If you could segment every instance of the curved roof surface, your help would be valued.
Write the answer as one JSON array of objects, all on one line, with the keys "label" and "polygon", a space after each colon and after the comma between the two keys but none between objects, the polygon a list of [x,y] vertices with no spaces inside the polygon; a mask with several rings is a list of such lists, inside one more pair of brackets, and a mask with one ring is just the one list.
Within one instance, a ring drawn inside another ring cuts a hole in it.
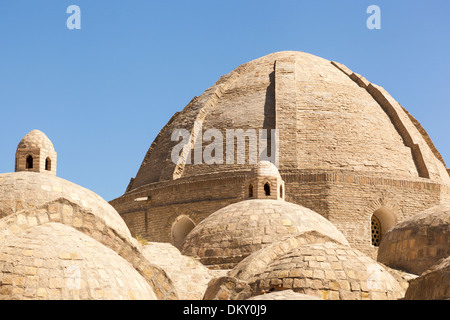
[{"label": "curved roof surface", "polygon": [[257,176],[266,176],[281,177],[277,168],[272,162],[266,161],[260,161],[252,170],[252,175]]},{"label": "curved roof surface", "polygon": [[115,252],[83,233],[63,224],[55,223],[49,223],[42,225],[36,226],[10,237],[0,244],[0,280],[1,286],[0,299],[68,299],[72,300],[109,299],[115,300],[144,299],[156,300],[156,296],[148,282],[125,260]]},{"label": "curved roof surface", "polygon": [[54,147],[51,141],[50,140],[42,131],[38,130],[32,130],[22,138],[22,139],[19,143],[17,148],[28,149],[34,149],[38,148],[50,150],[54,151]]},{"label": "curved roof surface", "polygon": [[25,209],[34,209],[37,207],[61,198],[64,198],[77,204],[84,208],[91,210],[94,215],[104,220],[107,225],[128,241],[133,242],[130,232],[124,221],[113,207],[101,197],[92,191],[66,180],[55,176],[31,172],[0,173],[0,219],[11,214],[18,212]]},{"label": "curved roof surface", "polygon": [[340,231],[330,222],[319,214],[311,210],[289,202],[263,199],[265,200],[246,200],[226,206],[210,215],[196,226],[186,237],[180,251],[184,254],[198,258],[204,264],[212,268],[230,268],[252,253],[270,244],[287,236],[309,231],[316,231],[348,246],[347,241]]},{"label": "curved roof surface", "polygon": [[176,113],[160,132],[149,149],[129,190],[151,183],[216,172],[245,169],[250,171],[252,164],[190,164],[184,156],[175,164],[171,158],[171,151],[180,141],[172,141],[172,134],[177,128],[190,131],[192,142],[200,130],[219,129],[226,141],[226,129],[254,129],[258,132],[262,129],[279,129],[279,169],[281,173],[293,170],[349,170],[367,174],[410,179],[429,178],[433,181],[450,183],[450,178],[443,160],[425,131],[415,119],[382,88],[369,82],[340,64],[303,52],[284,51],[270,54],[242,65],[220,79],[199,97],[195,97],[181,112]]},{"label": "curved roof surface", "polygon": [[369,299],[374,300],[399,299],[404,295],[404,291],[396,279],[378,263],[357,250],[334,243],[327,242],[318,244],[312,244],[300,246],[286,253],[273,252],[271,261],[267,261],[263,272],[254,275],[250,284],[255,294],[272,290],[291,289],[297,292],[310,295],[329,300],[354,300]]},{"label": "curved roof surface", "polygon": [[445,204],[433,207],[414,215],[397,224],[385,234],[380,244],[377,260],[386,265],[419,275],[436,263],[440,259],[450,256],[450,204]]}]

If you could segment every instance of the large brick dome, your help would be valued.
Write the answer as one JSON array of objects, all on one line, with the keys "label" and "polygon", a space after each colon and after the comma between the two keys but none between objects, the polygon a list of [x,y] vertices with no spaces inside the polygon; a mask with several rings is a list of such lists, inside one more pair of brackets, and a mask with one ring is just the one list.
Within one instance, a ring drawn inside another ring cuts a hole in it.
[{"label": "large brick dome", "polygon": [[270,54],[240,66],[230,73],[222,77],[199,97],[194,98],[182,111],[174,115],[152,144],[132,184],[131,189],[154,182],[193,176],[208,173],[252,168],[250,164],[190,164],[185,158],[176,165],[171,158],[171,151],[178,141],[171,141],[172,134],[175,129],[187,129],[193,138],[195,134],[194,122],[202,123],[202,130],[217,129],[222,131],[224,139],[226,129],[279,129],[279,169],[281,173],[291,170],[313,169],[358,171],[367,174],[414,179],[420,177],[429,178],[433,181],[449,181],[449,176],[441,156],[420,124],[410,115],[382,88],[353,73],[344,66],[307,53],[286,51]]},{"label": "large brick dome", "polygon": [[[268,185],[272,191],[265,194],[311,209],[326,218],[342,232],[352,247],[359,249],[373,258],[384,235],[392,226],[408,217],[427,209],[450,201],[450,176],[444,160],[420,123],[381,87],[371,83],[342,64],[301,52],[285,51],[271,54],[244,64],[222,77],[199,97],[195,97],[182,111],[176,113],[162,129],[149,148],[137,174],[130,182],[124,194],[111,202],[133,232],[139,233],[151,241],[163,241],[175,244],[204,219],[223,207],[264,193],[260,183],[265,183],[263,179],[252,181],[255,165],[266,160],[274,163],[279,172],[279,179]],[[255,160],[254,146],[255,138],[258,149]]]}]

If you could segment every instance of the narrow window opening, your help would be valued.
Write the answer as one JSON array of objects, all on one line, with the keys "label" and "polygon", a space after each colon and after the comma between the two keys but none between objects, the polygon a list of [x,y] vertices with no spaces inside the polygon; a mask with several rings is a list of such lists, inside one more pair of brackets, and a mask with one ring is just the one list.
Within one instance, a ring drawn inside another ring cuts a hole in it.
[{"label": "narrow window opening", "polygon": [[266,183],[264,186],[265,195],[268,196],[270,196],[271,190],[270,192],[270,187],[269,183]]},{"label": "narrow window opening", "polygon": [[45,170],[50,171],[51,171],[51,159],[48,157],[47,156],[45,163]]},{"label": "narrow window opening", "polygon": [[26,159],[26,169],[32,169],[33,167],[33,158],[30,154]]},{"label": "narrow window opening", "polygon": [[252,198],[253,196],[253,186],[251,183],[249,186],[249,191],[248,195],[249,193],[249,198]]},{"label": "narrow window opening", "polygon": [[281,184],[280,187],[280,198],[283,198],[283,188]]},{"label": "narrow window opening", "polygon": [[372,242],[372,245],[378,247],[380,244],[382,236],[382,232],[380,220],[374,215],[373,214],[371,221]]}]

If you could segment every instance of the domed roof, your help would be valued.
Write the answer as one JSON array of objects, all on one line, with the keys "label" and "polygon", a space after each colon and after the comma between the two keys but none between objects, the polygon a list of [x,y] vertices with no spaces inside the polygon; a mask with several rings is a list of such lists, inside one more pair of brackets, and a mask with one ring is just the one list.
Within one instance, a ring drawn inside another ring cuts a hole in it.
[{"label": "domed roof", "polygon": [[111,228],[123,238],[130,242],[134,242],[127,226],[116,210],[107,202],[97,194],[89,190],[64,179],[51,175],[45,175],[33,172],[16,172],[0,174],[0,219],[7,216],[25,209],[32,209],[56,200],[60,198],[64,198],[77,204],[84,208],[91,210],[93,215],[104,221],[107,226]]},{"label": "domed roof", "polygon": [[109,300],[134,299],[156,300],[156,296],[148,282],[125,260],[112,250],[106,247],[85,234],[65,225],[57,223],[48,223],[43,225],[36,226],[10,237],[0,244],[0,299],[49,299],[54,300],[65,299],[76,300],[105,299]]},{"label": "domed roof", "polygon": [[419,275],[425,271],[441,259],[450,255],[450,204],[444,204],[426,210],[411,217],[399,223],[386,233],[381,242],[379,247],[377,260],[382,263],[390,267],[399,269]]},{"label": "domed roof", "polygon": [[441,260],[434,266],[415,279],[410,280],[408,289],[406,291],[405,296],[405,300],[450,300],[450,256]]},{"label": "domed roof", "polygon": [[450,178],[443,159],[420,124],[382,88],[369,82],[340,64],[303,52],[284,51],[270,54],[242,65],[220,79],[199,97],[195,97],[181,112],[176,113],[161,131],[150,147],[129,190],[151,183],[211,173],[241,170],[251,170],[252,164],[225,163],[220,165],[202,164],[191,164],[183,158],[177,163],[172,162],[171,153],[179,141],[172,141],[172,133],[177,129],[186,129],[194,138],[197,134],[198,123],[204,132],[209,129],[220,130],[226,141],[226,130],[241,130],[254,129],[258,132],[264,129],[278,129],[279,169],[281,173],[291,170],[345,170],[386,177],[412,179],[428,177],[433,181],[450,183]]},{"label": "domed roof", "polygon": [[311,210],[292,203],[275,200],[247,200],[229,205],[213,213],[197,225],[186,237],[180,251],[186,255],[195,257],[210,268],[230,268],[252,253],[270,244],[287,236],[313,230],[322,233],[339,242],[348,245],[347,241],[340,231],[328,220]]},{"label": "domed roof", "polygon": [[[357,250],[334,243],[327,242],[318,244],[310,244],[297,247],[286,253],[272,251],[271,260],[267,261],[262,273],[256,274],[249,282],[254,295],[275,290],[283,290],[290,289],[294,291],[328,300],[353,300],[370,299],[374,300],[399,299],[405,293],[395,278],[378,263]],[[271,246],[261,250],[271,250]]]},{"label": "domed roof", "polygon": [[252,170],[252,175],[257,176],[264,176],[281,177],[277,168],[272,162],[268,161],[260,161]]},{"label": "domed roof", "polygon": [[54,151],[54,147],[51,141],[50,140],[42,131],[38,130],[33,130],[23,137],[19,144],[17,148],[26,149],[38,149],[36,148],[45,149],[50,151]]}]

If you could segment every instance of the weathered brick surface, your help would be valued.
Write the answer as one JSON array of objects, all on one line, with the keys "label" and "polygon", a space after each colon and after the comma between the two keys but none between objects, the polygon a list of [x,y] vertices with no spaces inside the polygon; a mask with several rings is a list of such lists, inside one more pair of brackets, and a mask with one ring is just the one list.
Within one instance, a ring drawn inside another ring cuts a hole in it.
[{"label": "weathered brick surface", "polygon": [[188,234],[181,248],[183,254],[195,257],[210,268],[228,269],[233,267],[239,262],[252,253],[257,251],[266,246],[289,235],[295,235],[300,232],[311,231],[317,231],[341,243],[348,245],[347,240],[331,223],[318,214],[306,208],[280,200],[246,200],[226,207],[217,211],[204,220]]},{"label": "weathered brick surface", "polygon": [[[57,161],[57,154],[52,143],[44,133],[38,130],[32,130],[21,140],[17,148],[15,158],[15,172],[22,171],[46,173],[56,175]],[[32,164],[32,168],[28,168],[26,163],[28,155],[33,158]]]},{"label": "weathered brick surface", "polygon": [[[276,243],[265,248],[241,262],[242,266],[237,266],[242,272],[232,273],[228,276],[240,283],[247,283],[248,287],[240,290],[246,293],[246,298],[277,290],[288,290],[328,300],[394,300],[403,297],[404,290],[395,278],[379,264],[359,251],[336,243],[325,242],[318,244],[293,245],[290,250],[286,245],[285,250],[281,250],[284,244]],[[240,293],[231,291],[227,295],[238,299],[244,296]],[[251,261],[255,257],[259,260]],[[283,243],[287,245],[287,239]],[[252,268],[246,271],[246,267]]]},{"label": "weathered brick surface", "polygon": [[213,271],[208,269],[199,262],[191,257],[183,256],[178,249],[168,243],[147,243],[142,250],[143,254],[149,261],[165,270],[173,281],[180,299],[185,300],[201,300],[203,297],[210,280],[220,275],[221,271]]},{"label": "weathered brick surface", "polygon": [[441,259],[450,256],[450,205],[442,205],[424,211],[409,218],[398,224],[386,234],[380,245],[378,252],[378,261],[395,268],[419,275],[427,270],[437,263]]},{"label": "weathered brick surface", "polygon": [[63,224],[51,222],[31,228],[7,238],[0,245],[0,299],[22,299],[79,300],[113,300],[148,299],[155,300],[156,296],[148,282],[125,260],[112,250],[79,231]]},{"label": "weathered brick surface", "polygon": [[255,276],[256,280],[251,286],[258,292],[263,292],[275,288],[292,288],[294,291],[319,297],[323,299],[332,300],[338,299],[343,300],[378,299],[397,299],[402,297],[404,293],[397,281],[385,270],[373,260],[364,255],[359,251],[334,244],[320,244],[316,245],[306,245],[276,258],[262,274]]},{"label": "weathered brick surface", "polygon": [[[152,288],[158,299],[177,299],[178,295],[172,281],[163,269],[153,264],[144,257],[141,251],[139,243],[135,240],[131,241],[109,226],[105,220],[82,207],[63,198],[61,198],[32,209],[27,209],[10,215],[0,220],[0,242],[7,242],[10,238],[13,244],[14,239],[18,237],[24,232],[30,232],[29,230],[41,225],[45,225],[49,223],[56,223],[65,225],[85,234],[98,242],[98,246],[104,246],[112,250],[126,262],[136,269],[138,273],[142,275]],[[38,249],[43,251],[48,250],[53,245],[44,243]],[[15,258],[19,261],[20,257]]]},{"label": "weathered brick surface", "polygon": [[405,300],[446,300],[450,299],[450,257],[448,257],[440,261],[429,270],[425,272],[420,276],[414,279],[410,280],[409,286],[405,294]]},{"label": "weathered brick surface", "polygon": [[[450,200],[450,177],[444,161],[420,123],[399,104],[381,87],[374,84],[340,64],[305,53],[288,51],[271,54],[242,65],[223,77],[200,97],[196,97],[165,126],[149,149],[139,171],[123,196],[110,202],[120,213],[134,234],[140,234],[152,241],[172,241],[171,234],[172,222],[185,211],[196,224],[221,207],[246,199],[249,175],[253,166],[248,161],[244,164],[188,164],[185,157],[177,164],[172,163],[170,157],[171,150],[178,142],[169,141],[174,129],[183,128],[190,131],[192,141],[201,134],[199,127],[194,128],[194,123],[201,124],[203,132],[209,129],[220,129],[225,140],[225,129],[279,129],[279,171],[285,183],[285,200],[310,208],[321,214],[337,226],[354,246],[375,258],[377,249],[371,245],[370,221],[375,209],[373,203],[390,204],[396,223],[423,210]],[[135,204],[135,198],[150,195],[151,201]],[[248,160],[248,145],[244,159]]]}]

